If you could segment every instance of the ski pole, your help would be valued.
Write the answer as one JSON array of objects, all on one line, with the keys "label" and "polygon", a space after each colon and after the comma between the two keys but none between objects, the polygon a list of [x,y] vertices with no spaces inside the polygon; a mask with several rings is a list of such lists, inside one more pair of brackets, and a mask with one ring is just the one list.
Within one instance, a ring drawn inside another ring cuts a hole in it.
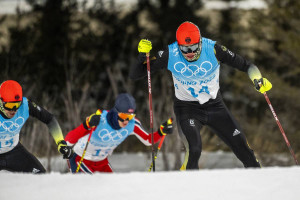
[{"label": "ski pole", "polygon": [[[154,157],[154,160],[158,159],[157,158],[158,153],[160,150],[166,135],[163,135],[158,146],[157,151]],[[173,121],[172,118],[169,118],[167,122],[167,126],[168,125],[172,124]],[[153,166],[153,161],[150,166],[148,171],[150,172]]]},{"label": "ski pole", "polygon": [[[296,164],[297,166],[298,164],[298,162],[295,155],[293,150],[290,144],[284,131],[278,118],[268,97],[266,92],[263,93],[266,100],[273,115],[281,132],[284,139],[293,158]],[[259,85],[261,86],[262,83],[260,81]]]},{"label": "ski pole", "polygon": [[67,163],[68,167],[70,172],[72,173],[71,167],[69,159],[68,158]]},{"label": "ski pole", "polygon": [[89,135],[86,146],[85,147],[81,158],[78,165],[75,173],[79,172],[79,170],[81,166],[81,164],[84,158],[87,148],[91,138],[91,136],[93,132],[92,130],[91,133]]},{"label": "ski pole", "polygon": [[[160,150],[162,145],[165,138],[165,134],[164,137],[163,135],[158,146],[157,152],[155,156],[154,155],[154,160],[158,159],[157,158],[157,155],[159,151]],[[151,172],[151,170],[153,166],[153,161],[150,166],[148,171]]]},{"label": "ski pole", "polygon": [[152,151],[152,160],[153,168],[153,172],[155,172],[155,167],[154,150],[154,146],[153,127],[153,118],[152,101],[152,97],[151,80],[150,63],[150,58],[149,60],[150,52],[146,53],[147,63],[147,68],[148,84],[149,101],[150,123],[150,128],[152,133],[151,135]]}]

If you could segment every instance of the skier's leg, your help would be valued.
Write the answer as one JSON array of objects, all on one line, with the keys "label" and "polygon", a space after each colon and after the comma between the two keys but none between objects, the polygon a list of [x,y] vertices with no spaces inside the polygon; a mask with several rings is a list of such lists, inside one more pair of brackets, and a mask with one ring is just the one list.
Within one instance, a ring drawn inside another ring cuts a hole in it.
[{"label": "skier's leg", "polygon": [[211,107],[208,112],[209,114],[209,120],[208,124],[216,133],[232,150],[239,160],[243,163],[245,167],[260,167],[260,164],[256,158],[253,151],[250,147],[244,134],[239,125],[227,108],[225,104],[222,101],[219,106]]},{"label": "skier's leg", "polygon": [[23,145],[20,143],[12,150],[2,155],[5,157],[6,165],[6,166],[2,168],[9,171],[17,172],[21,172],[40,173],[45,173],[46,171],[45,169],[38,159],[25,149]]},{"label": "skier's leg", "polygon": [[114,172],[113,171],[110,164],[106,164],[108,165],[103,166],[101,170],[101,172],[110,173]]},{"label": "skier's leg", "polygon": [[93,167],[94,171],[97,172],[95,171],[99,172],[112,173],[113,171],[111,166],[110,163],[109,163],[107,158],[106,158],[103,160],[98,162],[97,161]]},{"label": "skier's leg", "polygon": [[75,152],[73,155],[69,160],[70,171],[73,173],[76,173],[77,166],[76,161],[76,157],[78,157],[78,156]]},{"label": "skier's leg", "polygon": [[[75,152],[72,157],[69,160],[71,171],[72,173],[76,173],[76,171],[78,166],[81,159],[80,155],[79,157]],[[84,159],[81,163],[79,171],[77,173],[85,173],[92,174],[93,172],[94,171],[90,168],[89,163],[90,165],[89,161],[85,160]]]},{"label": "skier's leg", "polygon": [[183,164],[181,168],[181,170],[190,169],[199,169],[198,163],[201,155],[202,147],[202,143],[201,139],[200,130],[202,127],[201,123],[198,120],[194,119],[187,119],[181,120],[177,118],[177,122],[178,130],[180,136],[185,146],[186,150],[185,159]]},{"label": "skier's leg", "polygon": [[[83,160],[80,166],[80,171],[79,169],[78,173],[85,173],[92,174],[96,172],[102,172],[109,173],[113,172],[113,171],[109,163],[107,157],[106,159],[99,161],[96,162],[96,161]],[[69,161],[71,170],[72,173],[76,173],[76,170],[78,166],[81,159],[82,158],[75,153],[74,153],[72,157]]]}]

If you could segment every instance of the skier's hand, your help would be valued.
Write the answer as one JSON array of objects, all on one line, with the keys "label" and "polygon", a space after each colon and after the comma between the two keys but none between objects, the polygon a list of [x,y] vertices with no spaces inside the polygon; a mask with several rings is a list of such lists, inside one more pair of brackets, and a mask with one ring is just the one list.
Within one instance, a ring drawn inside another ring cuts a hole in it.
[{"label": "skier's hand", "polygon": [[264,92],[268,91],[272,88],[272,84],[265,78],[260,78],[262,79],[254,79],[254,83],[256,90],[262,93],[266,93]]},{"label": "skier's hand", "polygon": [[146,39],[142,39],[139,43],[138,47],[138,51],[141,53],[149,53],[152,48],[152,44],[151,41],[150,41]]},{"label": "skier's hand", "polygon": [[67,145],[67,144],[65,140],[62,140],[58,142],[58,151],[63,155],[63,159],[70,159],[72,157],[73,153],[72,147],[68,146]]},{"label": "skier's hand", "polygon": [[88,117],[87,117],[84,123],[84,127],[87,129],[90,129],[98,125],[100,121],[101,113],[102,113],[100,109],[99,109],[96,111],[97,112],[92,114]]},{"label": "skier's hand", "polygon": [[159,129],[158,132],[161,136],[168,134],[172,134],[173,132],[173,119],[171,118],[170,117],[167,121],[161,124]]}]

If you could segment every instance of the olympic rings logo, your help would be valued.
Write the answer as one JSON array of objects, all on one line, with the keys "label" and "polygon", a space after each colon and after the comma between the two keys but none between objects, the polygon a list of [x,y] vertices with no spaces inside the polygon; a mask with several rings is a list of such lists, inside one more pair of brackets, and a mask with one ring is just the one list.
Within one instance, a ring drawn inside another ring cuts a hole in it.
[{"label": "olympic rings logo", "polygon": [[107,143],[111,142],[115,142],[114,143],[122,141],[128,134],[128,130],[124,129],[120,131],[114,131],[110,132],[106,129],[101,129],[103,130],[99,131],[98,136],[100,138],[101,142]]},{"label": "olympic rings logo", "polygon": [[0,122],[0,133],[15,133],[21,129],[23,125],[25,120],[24,119],[23,117],[18,117],[15,121],[9,120],[7,122],[7,120],[3,122]]},{"label": "olympic rings logo", "polygon": [[213,67],[212,63],[208,61],[203,61],[205,62],[202,62],[200,66],[199,66],[195,64],[189,64],[187,67],[185,63],[181,62],[179,62],[175,63],[174,68],[176,72],[181,73],[184,77],[189,78],[193,76],[197,76],[204,77],[213,69]]}]

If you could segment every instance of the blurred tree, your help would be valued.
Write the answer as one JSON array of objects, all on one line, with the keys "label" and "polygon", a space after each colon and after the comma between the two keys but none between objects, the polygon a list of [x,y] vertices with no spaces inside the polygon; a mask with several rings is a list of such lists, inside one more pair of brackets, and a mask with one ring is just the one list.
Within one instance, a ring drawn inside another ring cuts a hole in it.
[{"label": "blurred tree", "polygon": [[[260,67],[261,73],[272,82],[273,88],[268,94],[274,108],[295,152],[298,152],[298,160],[300,156],[299,142],[300,136],[298,119],[300,111],[300,106],[296,102],[300,100],[299,85],[300,71],[300,60],[299,56],[300,50],[300,25],[299,11],[300,6],[300,2],[291,0],[278,1],[280,0],[270,1],[266,0],[269,8],[266,10],[256,10],[252,11],[252,20],[245,32],[250,33],[249,41],[251,41],[249,52],[253,52],[253,60],[256,65]],[[251,90],[247,90],[246,95],[248,98],[249,105],[246,110],[247,120],[252,122],[255,126],[248,126],[247,129],[260,136],[250,138],[256,142],[253,143],[260,153],[267,152],[288,152],[286,145],[264,98],[260,96],[253,95]]]},{"label": "blurred tree", "polygon": [[254,24],[260,20],[260,23],[253,27],[253,32],[260,44],[256,49],[257,55],[264,55],[264,57],[260,56],[257,56],[257,60],[267,63],[269,68],[280,75],[281,78],[292,86],[300,86],[299,80],[300,76],[300,60],[299,56],[300,48],[300,14],[298,11],[300,7],[300,2],[291,0],[276,0],[272,1],[266,1],[269,6],[268,12],[258,13],[253,22]]}]

